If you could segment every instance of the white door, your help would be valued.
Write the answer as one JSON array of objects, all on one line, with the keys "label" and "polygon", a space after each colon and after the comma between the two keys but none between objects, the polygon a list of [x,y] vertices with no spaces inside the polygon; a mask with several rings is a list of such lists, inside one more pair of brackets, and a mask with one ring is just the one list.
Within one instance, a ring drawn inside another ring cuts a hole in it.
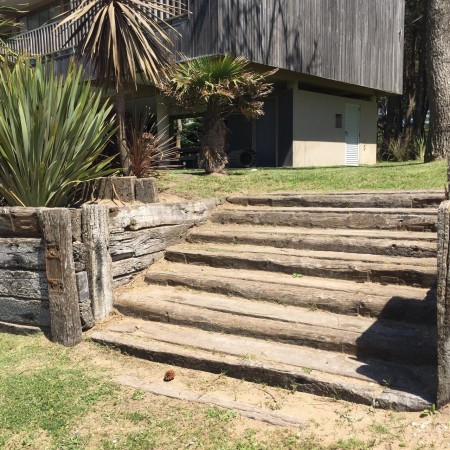
[{"label": "white door", "polygon": [[360,106],[353,104],[346,104],[346,131],[345,133],[346,137],[345,146],[345,166],[359,166],[359,154],[360,132]]}]

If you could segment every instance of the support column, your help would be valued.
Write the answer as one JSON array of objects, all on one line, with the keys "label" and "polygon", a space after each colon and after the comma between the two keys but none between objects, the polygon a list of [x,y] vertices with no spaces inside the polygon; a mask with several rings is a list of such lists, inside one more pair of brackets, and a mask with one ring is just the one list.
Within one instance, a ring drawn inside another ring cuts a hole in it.
[{"label": "support column", "polygon": [[86,269],[88,276],[89,291],[91,296],[91,300],[92,310],[95,321],[101,320],[107,317],[110,313],[113,307],[112,268],[112,262],[109,250],[109,208],[103,205],[84,205],[82,212],[82,228],[83,240],[86,250]]},{"label": "support column", "polygon": [[437,348],[438,366],[437,406],[440,408],[450,403],[450,254],[449,250],[450,242],[450,201],[445,201],[439,206],[438,223],[438,279],[437,302],[437,316],[438,338]]},{"label": "support column", "polygon": [[48,285],[48,292],[50,315],[51,336],[53,341],[66,346],[74,346],[82,341],[82,330],[79,307],[79,302],[73,254],[71,218],[69,209],[54,209],[44,209],[39,212],[39,220],[45,243],[45,266]]}]

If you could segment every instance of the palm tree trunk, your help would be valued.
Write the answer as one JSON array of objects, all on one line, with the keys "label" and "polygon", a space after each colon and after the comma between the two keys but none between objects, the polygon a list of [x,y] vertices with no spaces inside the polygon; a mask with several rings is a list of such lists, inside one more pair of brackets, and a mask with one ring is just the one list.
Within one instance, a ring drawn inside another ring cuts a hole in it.
[{"label": "palm tree trunk", "polygon": [[228,162],[227,156],[225,152],[227,129],[223,119],[213,125],[209,124],[209,128],[205,128],[200,140],[201,147],[202,149],[199,160],[199,166],[206,169],[205,170],[207,174],[216,173],[221,173]]},{"label": "palm tree trunk", "polygon": [[122,81],[118,81],[117,85],[115,101],[115,107],[117,126],[117,134],[116,132],[117,145],[119,152],[121,163],[122,169],[124,174],[128,175],[130,171],[130,164],[129,157],[126,144],[126,125],[125,102],[125,91],[124,86]]},{"label": "palm tree trunk", "polygon": [[434,160],[443,159],[447,156],[450,160],[450,52],[450,43],[449,39],[450,31],[450,2],[447,0],[430,0],[429,5],[428,36],[428,58],[430,89],[430,132],[428,144],[429,146],[429,160]]}]

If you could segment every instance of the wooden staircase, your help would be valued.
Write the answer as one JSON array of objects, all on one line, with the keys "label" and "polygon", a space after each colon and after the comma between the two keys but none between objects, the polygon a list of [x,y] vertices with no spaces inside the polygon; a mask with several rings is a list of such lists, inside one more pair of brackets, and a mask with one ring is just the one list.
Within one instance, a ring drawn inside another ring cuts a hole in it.
[{"label": "wooden staircase", "polygon": [[421,411],[436,401],[436,231],[437,207],[443,199],[443,192],[316,194],[278,194],[256,197],[234,197],[216,210],[209,224],[191,231],[186,243],[169,248],[164,260],[151,267],[146,274],[144,283],[137,283],[118,291],[115,306],[125,316],[91,335],[93,340],[151,360],[216,373],[224,372],[229,376],[396,410]]}]

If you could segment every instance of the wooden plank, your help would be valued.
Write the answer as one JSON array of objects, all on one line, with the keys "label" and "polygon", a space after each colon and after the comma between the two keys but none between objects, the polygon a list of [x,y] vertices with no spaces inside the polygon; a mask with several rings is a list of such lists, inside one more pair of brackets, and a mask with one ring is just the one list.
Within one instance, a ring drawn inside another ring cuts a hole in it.
[{"label": "wooden plank", "polygon": [[112,233],[110,237],[110,250],[113,260],[117,260],[132,257],[138,257],[162,251],[171,245],[182,242],[192,225],[177,225],[153,228],[136,231],[126,231],[119,233]]},{"label": "wooden plank", "polygon": [[0,321],[4,322],[47,327],[50,325],[50,321],[49,306],[48,302],[45,302],[37,300],[25,300],[12,297],[0,297]]},{"label": "wooden plank", "polygon": [[110,227],[112,231],[119,229],[123,229],[135,231],[141,229],[161,226],[199,223],[207,220],[216,206],[216,201],[207,200],[203,201],[168,204],[159,204],[120,208],[112,208],[110,214]]},{"label": "wooden plank", "polygon": [[22,239],[12,238],[0,238],[0,267],[4,269],[43,270],[45,266],[44,259],[44,248],[42,239],[36,239],[26,238]]},{"label": "wooden plank", "polygon": [[450,202],[448,201],[442,203],[439,209],[438,222],[438,302],[437,306],[438,314],[438,318],[437,322],[438,328],[438,375],[437,406],[440,408],[450,403],[450,297],[450,253],[449,249],[450,245]]},{"label": "wooden plank", "polygon": [[272,411],[251,405],[225,399],[200,392],[193,391],[160,383],[149,383],[141,381],[137,378],[125,375],[121,375],[116,378],[118,383],[132,388],[146,391],[158,396],[164,396],[170,398],[207,405],[211,405],[235,411],[242,416],[277,426],[298,428],[306,425],[306,421],[302,419],[280,412]]},{"label": "wooden plank", "polygon": [[0,296],[7,296],[25,299],[44,300],[48,300],[48,293],[46,276],[44,271],[30,271],[8,270],[0,269]]},{"label": "wooden plank", "polygon": [[82,341],[82,333],[75,273],[72,245],[72,234],[70,213],[68,209],[46,209],[39,212],[39,221],[44,234],[45,246],[46,270],[50,310],[52,340],[66,346],[74,346]]},{"label": "wooden plank", "polygon": [[96,321],[106,318],[112,310],[113,304],[112,271],[112,265],[111,257],[109,253],[109,211],[106,206],[94,205],[83,205],[82,218],[83,239],[86,249],[86,262],[85,266],[88,275],[89,285],[93,315]]},{"label": "wooden plank", "polygon": [[41,231],[39,225],[38,218],[39,208],[6,207],[0,208],[0,237],[6,237],[10,236],[15,237],[37,237],[41,236]]},{"label": "wooden plank", "polygon": [[132,274],[135,274],[148,268],[148,267],[164,257],[164,252],[159,252],[143,256],[139,258],[131,258],[123,260],[112,262],[112,272],[113,278],[118,278]]}]

